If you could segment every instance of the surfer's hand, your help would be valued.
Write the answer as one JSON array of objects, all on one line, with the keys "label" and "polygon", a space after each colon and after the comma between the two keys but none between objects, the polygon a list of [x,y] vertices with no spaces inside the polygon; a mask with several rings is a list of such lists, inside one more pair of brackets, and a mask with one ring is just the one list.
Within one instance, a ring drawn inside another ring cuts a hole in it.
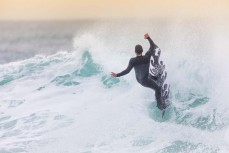
[{"label": "surfer's hand", "polygon": [[144,40],[145,39],[149,38],[149,34],[147,32],[144,36]]},{"label": "surfer's hand", "polygon": [[111,74],[111,77],[117,77],[117,74],[113,72],[111,72],[110,76]]}]

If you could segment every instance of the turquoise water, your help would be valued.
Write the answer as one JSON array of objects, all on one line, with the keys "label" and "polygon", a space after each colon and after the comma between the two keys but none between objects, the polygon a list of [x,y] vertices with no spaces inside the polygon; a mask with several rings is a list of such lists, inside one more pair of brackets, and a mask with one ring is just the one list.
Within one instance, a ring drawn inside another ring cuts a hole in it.
[{"label": "turquoise water", "polygon": [[[40,147],[43,153],[51,148],[44,143],[55,145],[63,142],[68,143],[71,141],[80,144],[77,149],[73,149],[71,145],[67,147],[61,146],[54,151],[57,152],[92,152],[102,152],[117,146],[110,152],[122,151],[120,152],[139,151],[146,152],[150,151],[159,153],[205,152],[217,153],[224,147],[217,143],[211,146],[212,140],[206,141],[209,134],[210,139],[217,138],[217,133],[228,126],[228,120],[223,121],[219,120],[220,114],[215,107],[209,109],[208,105],[212,102],[208,94],[204,95],[193,91],[182,93],[179,90],[172,88],[171,100],[171,104],[166,110],[164,118],[161,117],[161,112],[157,107],[151,90],[136,86],[137,82],[129,82],[123,78],[111,78],[105,70],[104,65],[97,63],[94,59],[93,54],[88,51],[83,51],[77,63],[76,68],[72,67],[66,70],[66,67],[75,60],[74,53],[61,53],[48,57],[37,57],[13,64],[6,65],[1,67],[1,93],[6,96],[1,98],[1,113],[0,117],[1,141],[4,142],[0,151],[3,153],[18,152],[31,152],[35,151]],[[65,137],[64,133],[76,135],[83,135],[87,138],[81,142],[76,138]],[[150,99],[140,94],[142,90],[146,90],[145,94],[151,97]],[[98,143],[93,144],[94,140],[89,139],[92,134]],[[101,132],[105,134],[100,140],[99,136]],[[93,125],[96,130],[92,133],[86,130],[93,130]],[[129,148],[123,150],[123,145]],[[112,135],[112,130],[117,130]],[[203,132],[204,136],[198,137]],[[151,129],[148,124],[152,124]],[[105,127],[101,129],[100,125]],[[139,127],[134,128],[137,124]],[[136,114],[130,118],[132,114]],[[148,126],[140,126],[146,124]],[[102,120],[98,122],[95,120]]]},{"label": "turquoise water", "polygon": [[[229,104],[227,99],[228,83],[228,50],[228,25],[224,22],[211,22],[203,19],[197,20],[163,19],[143,22],[133,21],[108,21],[46,22],[33,22],[1,23],[0,28],[0,44],[1,59],[0,74],[0,153],[203,153],[229,153]],[[157,108],[153,90],[145,88],[138,84],[133,69],[129,74],[119,78],[110,78],[110,72],[119,72],[126,68],[130,58],[135,56],[134,51],[134,45],[141,44],[145,52],[149,46],[148,42],[142,38],[146,30],[151,35],[156,44],[160,47],[162,52],[161,57],[166,67],[168,74],[167,80],[170,85],[171,93],[170,97],[171,105],[167,108],[164,118],[161,117],[161,111]]]}]

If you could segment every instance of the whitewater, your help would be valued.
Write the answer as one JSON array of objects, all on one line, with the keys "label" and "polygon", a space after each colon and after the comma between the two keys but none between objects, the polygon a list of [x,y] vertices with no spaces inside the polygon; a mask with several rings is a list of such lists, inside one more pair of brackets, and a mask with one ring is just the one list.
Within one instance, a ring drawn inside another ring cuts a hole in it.
[{"label": "whitewater", "polygon": [[[82,31],[73,36],[72,50],[62,50],[48,55],[38,54],[27,59],[0,64],[0,153],[131,153],[189,153],[193,152],[220,153],[229,152],[229,111],[228,94],[229,76],[227,70],[229,65],[227,57],[229,35],[223,31],[227,26],[213,22],[209,25],[193,25],[177,22],[165,27],[156,26],[150,30],[151,24],[146,24],[144,28],[138,29],[137,25],[130,27],[119,23],[115,25],[115,29],[110,28],[113,24],[94,25],[92,30]],[[133,69],[128,75],[118,78],[110,78],[110,72],[119,72],[126,68],[130,58],[134,56],[133,47],[140,42],[143,46],[145,52],[149,46],[147,41],[143,39],[143,35],[146,30],[162,51],[161,57],[166,65],[171,91],[171,105],[166,111],[164,119],[161,118],[161,111],[157,108],[153,90],[145,88],[138,84]],[[139,32],[134,33],[137,28]]]}]

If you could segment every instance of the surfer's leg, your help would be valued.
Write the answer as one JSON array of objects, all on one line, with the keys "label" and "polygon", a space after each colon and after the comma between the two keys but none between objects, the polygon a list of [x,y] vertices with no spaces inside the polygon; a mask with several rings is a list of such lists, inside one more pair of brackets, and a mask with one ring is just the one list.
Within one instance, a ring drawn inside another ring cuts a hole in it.
[{"label": "surfer's leg", "polygon": [[161,107],[161,100],[162,102],[161,97],[161,87],[158,86],[152,79],[148,78],[144,83],[145,83],[145,87],[147,87],[154,90],[155,92],[155,98],[157,103],[157,107],[160,109],[161,109],[160,105]]},{"label": "surfer's leg", "polygon": [[161,93],[162,95],[161,90],[162,90],[161,87],[158,86],[152,79],[148,79],[147,81],[148,87],[154,90],[155,90],[155,98],[157,103],[157,107],[161,110],[163,110],[165,107],[162,97]]},{"label": "surfer's leg", "polygon": [[158,103],[159,100],[160,102],[161,96],[161,90],[159,89],[155,89],[155,97]]},{"label": "surfer's leg", "polygon": [[157,107],[161,110],[162,110],[166,107],[163,101],[161,90],[162,89],[158,88],[156,89],[155,90],[155,96],[157,104]]},{"label": "surfer's leg", "polygon": [[152,79],[148,78],[147,79],[146,83],[148,87],[154,90],[160,90],[160,88]]}]

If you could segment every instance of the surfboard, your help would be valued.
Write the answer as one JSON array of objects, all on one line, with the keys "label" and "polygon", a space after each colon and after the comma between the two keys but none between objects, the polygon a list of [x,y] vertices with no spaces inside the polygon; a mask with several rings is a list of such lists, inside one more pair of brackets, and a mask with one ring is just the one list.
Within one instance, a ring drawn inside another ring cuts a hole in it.
[{"label": "surfboard", "polygon": [[[159,100],[155,100],[157,101],[157,106],[162,112],[162,119],[164,115],[165,114],[165,110],[170,104],[169,98],[170,92],[170,86],[166,79],[167,79],[167,73],[165,70],[165,66],[162,60],[160,60],[160,56],[161,52],[160,48],[157,47],[155,50],[155,53],[151,56],[150,61],[149,74],[149,78],[156,83],[161,90],[161,95]],[[156,54],[157,52],[157,56]]]}]

